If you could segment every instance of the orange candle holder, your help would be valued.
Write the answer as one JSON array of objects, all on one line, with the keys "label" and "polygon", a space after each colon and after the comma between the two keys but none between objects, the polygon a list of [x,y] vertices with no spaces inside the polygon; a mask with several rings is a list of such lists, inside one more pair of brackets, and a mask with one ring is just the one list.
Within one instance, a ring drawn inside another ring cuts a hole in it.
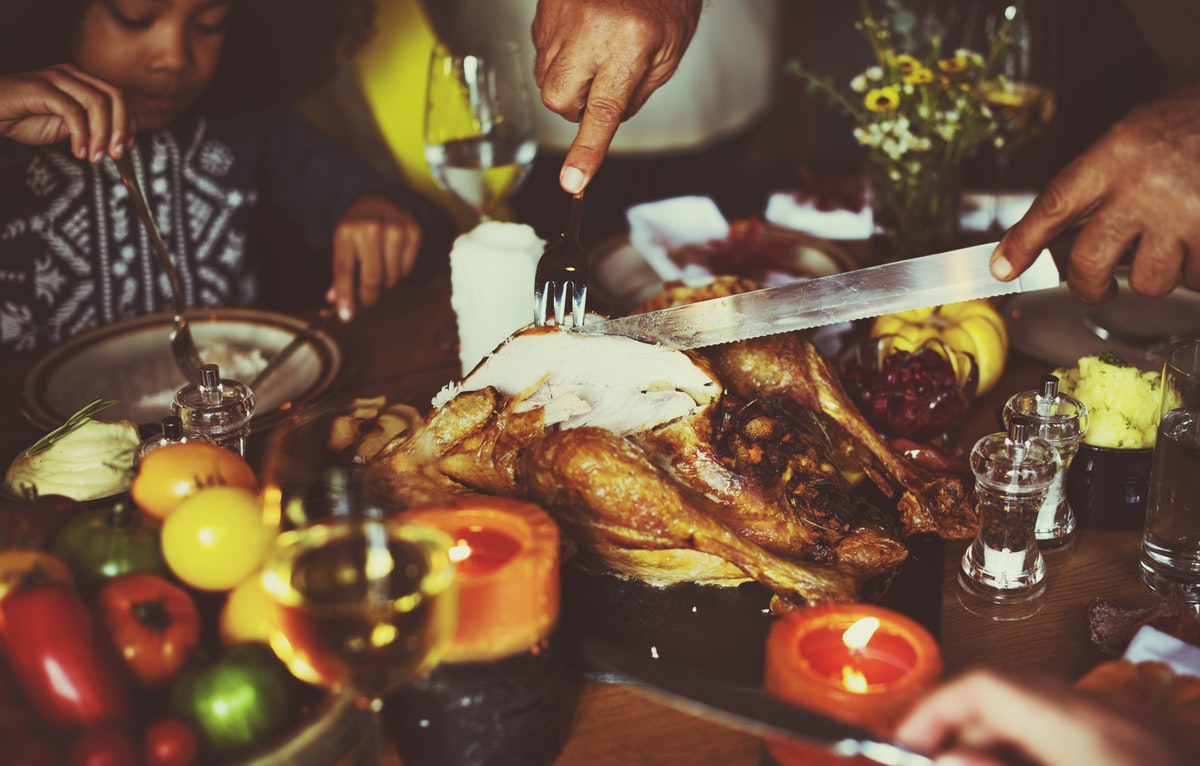
[{"label": "orange candle holder", "polygon": [[459,618],[453,642],[442,662],[486,661],[539,647],[557,624],[560,606],[559,529],[551,517],[537,505],[510,499],[484,496],[447,508],[426,508],[404,513],[403,517],[428,524],[447,532],[456,543],[450,554],[455,563],[459,585]]},{"label": "orange candle holder", "polygon": [[456,563],[459,597],[458,621],[453,641],[440,663],[427,676],[403,687],[385,707],[390,733],[405,766],[494,766],[517,763],[533,766],[551,766],[562,750],[574,711],[568,682],[565,652],[556,630],[560,608],[560,536],[558,526],[541,507],[527,502],[481,495],[455,498],[444,505],[403,512],[401,517],[440,528],[455,541],[449,555]]},{"label": "orange candle holder", "polygon": [[[769,694],[848,724],[858,725],[884,738],[917,698],[931,689],[940,679],[943,667],[938,642],[923,626],[903,614],[871,604],[829,604],[804,608],[783,615],[771,626],[766,645],[764,688]],[[814,746],[768,740],[767,749],[777,762],[786,766],[821,763],[824,756],[831,763],[845,762]]]}]

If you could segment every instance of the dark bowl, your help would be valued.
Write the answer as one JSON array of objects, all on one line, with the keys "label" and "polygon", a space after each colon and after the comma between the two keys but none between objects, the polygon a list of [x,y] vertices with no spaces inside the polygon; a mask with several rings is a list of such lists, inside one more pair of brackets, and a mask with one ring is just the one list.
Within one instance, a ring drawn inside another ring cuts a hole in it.
[{"label": "dark bowl", "polygon": [[1141,529],[1144,525],[1153,448],[1129,449],[1099,447],[1082,443],[1071,464],[1066,479],[1067,499],[1081,527],[1099,529]]}]

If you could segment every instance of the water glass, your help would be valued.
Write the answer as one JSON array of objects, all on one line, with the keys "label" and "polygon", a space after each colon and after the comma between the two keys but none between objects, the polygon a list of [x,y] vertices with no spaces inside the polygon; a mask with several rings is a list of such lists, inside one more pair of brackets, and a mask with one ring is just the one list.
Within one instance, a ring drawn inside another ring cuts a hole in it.
[{"label": "water glass", "polygon": [[1153,456],[1141,558],[1141,577],[1149,587],[1165,596],[1176,586],[1190,602],[1200,602],[1200,338],[1175,344],[1166,353],[1161,379],[1160,419]]}]

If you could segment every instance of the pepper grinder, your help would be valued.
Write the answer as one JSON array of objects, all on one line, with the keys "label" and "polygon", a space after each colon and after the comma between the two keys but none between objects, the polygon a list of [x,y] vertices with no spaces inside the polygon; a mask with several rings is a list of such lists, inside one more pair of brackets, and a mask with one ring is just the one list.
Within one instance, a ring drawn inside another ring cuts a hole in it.
[{"label": "pepper grinder", "polygon": [[161,419],[161,432],[145,439],[138,445],[136,455],[139,462],[151,452],[162,447],[172,444],[199,441],[212,442],[207,437],[197,434],[190,434],[184,433],[181,418],[176,415],[169,415]]},{"label": "pepper grinder", "polygon": [[1034,531],[1038,512],[1060,467],[1058,452],[1048,441],[1035,435],[1028,419],[1015,416],[1007,431],[984,436],[975,444],[970,456],[970,464],[976,479],[976,491],[981,525],[975,540],[963,555],[958,581],[959,602],[969,611],[996,620],[1006,621],[1024,619],[1038,613],[1043,603],[1045,565]]},{"label": "pepper grinder", "polygon": [[184,432],[203,436],[224,447],[244,457],[246,439],[250,430],[250,421],[255,411],[255,397],[249,387],[238,381],[220,378],[219,367],[215,364],[201,365],[201,380],[181,388],[174,396],[173,411],[181,420]]},{"label": "pepper grinder", "polygon": [[1066,550],[1073,541],[1077,520],[1068,502],[1065,486],[1068,469],[1088,428],[1089,416],[1085,405],[1077,399],[1058,391],[1059,379],[1053,375],[1044,375],[1041,380],[1041,388],[1014,394],[1004,406],[1004,421],[1006,425],[1017,415],[1026,416],[1032,427],[1032,433],[1048,441],[1058,452],[1061,464],[1059,471],[1051,485],[1037,517],[1036,536],[1039,546],[1044,553]]}]

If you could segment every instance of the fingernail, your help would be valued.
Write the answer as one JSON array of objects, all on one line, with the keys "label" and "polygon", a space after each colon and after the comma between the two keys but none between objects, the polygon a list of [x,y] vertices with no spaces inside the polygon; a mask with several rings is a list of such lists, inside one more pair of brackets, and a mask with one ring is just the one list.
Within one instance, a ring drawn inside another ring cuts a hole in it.
[{"label": "fingernail", "polygon": [[86,159],[86,147],[80,147],[75,153],[78,159],[82,160]]},{"label": "fingernail", "polygon": [[565,191],[574,194],[579,192],[583,189],[584,179],[584,174],[577,168],[571,167],[567,167],[562,170],[560,177],[560,184]]},{"label": "fingernail", "polygon": [[1001,253],[994,253],[990,262],[990,271],[995,278],[1004,281],[1008,280],[1013,273],[1013,268],[1010,262]]},{"label": "fingernail", "polygon": [[124,146],[120,143],[115,143],[111,146],[110,153],[114,158],[120,158],[124,153]]},{"label": "fingernail", "polygon": [[351,306],[347,304],[343,304],[338,307],[338,315],[340,320],[344,322],[349,322],[353,316],[353,311]]},{"label": "fingernail", "polygon": [[92,162],[95,164],[98,164],[103,161],[104,157],[104,151],[100,150],[95,153],[92,158]]}]

